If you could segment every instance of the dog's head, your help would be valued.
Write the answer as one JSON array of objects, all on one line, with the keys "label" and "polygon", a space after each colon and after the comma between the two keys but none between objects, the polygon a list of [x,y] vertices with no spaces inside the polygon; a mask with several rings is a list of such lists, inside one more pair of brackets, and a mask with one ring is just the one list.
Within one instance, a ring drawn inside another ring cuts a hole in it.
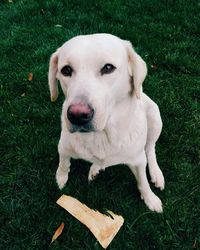
[{"label": "dog's head", "polygon": [[105,128],[108,121],[112,114],[113,108],[129,95],[134,95],[139,99],[142,90],[141,85],[145,78],[147,71],[146,64],[138,54],[134,50],[130,42],[122,40],[115,36],[107,34],[96,34],[92,35],[78,36],[68,41],[55,52],[51,55],[49,70],[49,84],[52,102],[56,100],[58,95],[57,78],[60,82],[66,98],[63,107],[64,120],[70,132],[82,132],[101,131]]}]

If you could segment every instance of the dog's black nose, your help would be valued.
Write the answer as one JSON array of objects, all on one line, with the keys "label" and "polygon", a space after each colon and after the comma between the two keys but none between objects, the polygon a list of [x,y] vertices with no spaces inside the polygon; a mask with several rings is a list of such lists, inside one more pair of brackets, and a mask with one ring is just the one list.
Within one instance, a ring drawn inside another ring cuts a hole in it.
[{"label": "dog's black nose", "polygon": [[70,105],[67,111],[67,117],[69,121],[70,121],[72,125],[81,126],[88,124],[92,119],[94,115],[94,109],[90,106],[88,104],[82,103],[77,103],[79,104],[74,104]]}]

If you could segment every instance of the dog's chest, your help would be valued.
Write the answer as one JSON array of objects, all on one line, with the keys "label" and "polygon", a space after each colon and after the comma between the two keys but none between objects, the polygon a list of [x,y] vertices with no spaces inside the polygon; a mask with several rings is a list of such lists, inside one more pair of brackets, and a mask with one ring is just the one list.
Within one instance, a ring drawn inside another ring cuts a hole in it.
[{"label": "dog's chest", "polygon": [[115,128],[111,128],[110,131],[94,133],[86,135],[80,134],[74,135],[72,142],[73,153],[72,157],[76,158],[80,158],[88,161],[94,163],[100,164],[113,165],[123,163],[127,163],[130,158],[136,157],[139,152],[143,149],[146,142],[146,130],[145,126],[141,127],[142,126],[134,126],[134,128],[128,129],[121,131],[115,130]]}]

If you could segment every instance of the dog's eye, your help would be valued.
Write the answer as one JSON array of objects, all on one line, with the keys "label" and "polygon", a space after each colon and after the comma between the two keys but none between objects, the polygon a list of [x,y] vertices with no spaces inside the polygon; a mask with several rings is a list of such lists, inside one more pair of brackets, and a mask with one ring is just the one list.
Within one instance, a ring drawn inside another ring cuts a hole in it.
[{"label": "dog's eye", "polygon": [[65,76],[71,77],[72,75],[73,70],[71,66],[67,65],[65,66],[61,69],[61,73]]},{"label": "dog's eye", "polygon": [[102,68],[100,72],[101,72],[102,76],[104,74],[109,74],[113,72],[116,68],[116,67],[111,64],[105,64]]}]

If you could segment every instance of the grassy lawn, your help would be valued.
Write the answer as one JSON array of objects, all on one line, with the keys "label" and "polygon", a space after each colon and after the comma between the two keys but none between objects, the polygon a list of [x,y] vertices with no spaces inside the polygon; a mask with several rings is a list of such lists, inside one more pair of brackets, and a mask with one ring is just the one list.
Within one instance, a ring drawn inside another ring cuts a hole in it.
[{"label": "grassy lawn", "polygon": [[[0,163],[0,249],[27,250],[32,249],[77,250],[102,249],[93,236],[85,227],[55,203],[62,193],[76,197],[89,206],[103,212],[108,209],[125,217],[125,223],[108,249],[112,250],[147,249],[200,249],[200,171],[199,160],[200,132],[200,108],[198,101],[200,94],[200,61],[199,52],[200,2],[195,0],[160,1],[152,0],[138,1],[134,0],[92,1],[64,1],[50,0],[46,1],[22,0],[1,1],[0,6],[0,115],[1,127],[0,150],[1,154]],[[60,45],[73,36],[101,32],[111,33],[131,41],[138,52],[148,64],[148,75],[144,84],[144,91],[159,105],[164,125],[162,134],[157,144],[157,156],[166,181],[166,189],[162,192],[151,187],[164,203],[164,214],[157,214],[149,211],[140,198],[133,175],[126,166],[117,166],[109,168],[92,183],[88,184],[87,177],[90,164],[80,160],[72,162],[70,178],[66,187],[61,192],[57,187],[55,180],[55,173],[58,163],[57,146],[60,134],[60,116],[62,103],[64,99],[62,93],[56,103],[50,103],[47,77],[49,57]],[[50,246],[52,235],[61,222],[65,223],[64,233]],[[28,81],[29,72],[33,72],[33,79]]]}]

